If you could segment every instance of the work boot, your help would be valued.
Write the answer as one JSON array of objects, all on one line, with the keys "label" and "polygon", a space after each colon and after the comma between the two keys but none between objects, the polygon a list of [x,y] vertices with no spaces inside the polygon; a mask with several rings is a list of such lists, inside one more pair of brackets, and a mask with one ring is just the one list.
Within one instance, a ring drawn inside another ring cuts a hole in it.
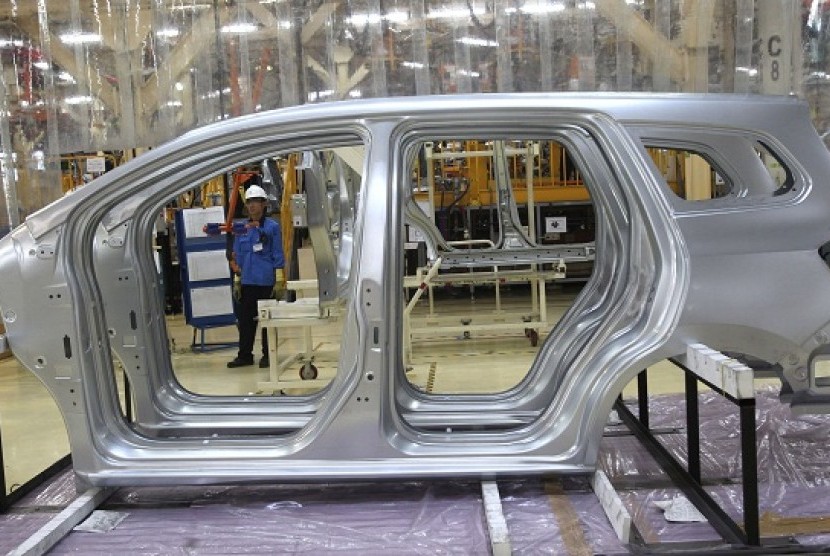
[{"label": "work boot", "polygon": [[270,364],[269,362],[269,358],[267,355],[263,355],[259,361],[259,368],[269,368]]},{"label": "work boot", "polygon": [[237,356],[235,359],[227,363],[227,368],[234,368],[253,365],[254,362],[253,357],[248,358],[244,358]]}]

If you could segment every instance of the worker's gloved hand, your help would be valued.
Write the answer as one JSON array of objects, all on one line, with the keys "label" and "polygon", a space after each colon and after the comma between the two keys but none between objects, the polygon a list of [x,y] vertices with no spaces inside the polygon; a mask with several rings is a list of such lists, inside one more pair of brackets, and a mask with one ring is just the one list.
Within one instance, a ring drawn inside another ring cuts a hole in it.
[{"label": "worker's gloved hand", "polygon": [[232,291],[233,298],[237,301],[241,301],[242,294],[242,290],[241,277],[238,275],[234,275]]},{"label": "worker's gloved hand", "polygon": [[272,298],[279,300],[284,299],[286,290],[286,283],[284,271],[283,269],[275,269],[275,283],[272,292]]}]

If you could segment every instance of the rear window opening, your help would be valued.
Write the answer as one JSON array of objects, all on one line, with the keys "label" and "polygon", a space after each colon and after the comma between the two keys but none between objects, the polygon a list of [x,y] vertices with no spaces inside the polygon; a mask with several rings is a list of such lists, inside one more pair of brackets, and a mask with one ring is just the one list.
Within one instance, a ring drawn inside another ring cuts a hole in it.
[{"label": "rear window opening", "polygon": [[733,191],[733,184],[723,173],[719,172],[707,156],[692,150],[681,148],[647,147],[648,152],[669,187],[676,195],[685,200],[694,201],[710,200],[727,196]]},{"label": "rear window opening", "polygon": [[647,152],[671,192],[682,200],[695,202],[708,201],[728,197],[758,199],[775,197],[797,191],[797,179],[785,156],[775,150],[768,142],[756,137],[721,133],[707,134],[689,129],[690,139],[683,139],[678,131],[672,130],[664,137],[653,137],[642,140]]}]

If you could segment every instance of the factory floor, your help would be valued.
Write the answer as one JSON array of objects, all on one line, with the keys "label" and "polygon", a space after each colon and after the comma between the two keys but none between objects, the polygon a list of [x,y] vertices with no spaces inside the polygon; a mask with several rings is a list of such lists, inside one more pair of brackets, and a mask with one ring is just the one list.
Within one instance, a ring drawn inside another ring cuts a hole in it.
[{"label": "factory floor", "polygon": [[[301,548],[300,540],[321,553],[333,552],[332,536],[349,533],[336,541],[368,553],[382,553],[366,548],[376,542],[401,542],[399,553],[431,553],[487,554],[487,534],[478,530],[482,513],[480,484],[462,483],[404,483],[372,499],[373,485],[319,489],[313,484],[300,489],[276,485],[251,490],[243,487],[121,490],[106,503],[109,510],[129,508],[136,526],[150,528],[140,535],[148,553],[166,553],[197,528],[204,534],[192,542],[230,542],[230,538],[270,539],[271,553],[289,551],[286,546]],[[527,289],[504,287],[497,305],[492,290],[460,288],[435,292],[433,307],[423,298],[414,308],[409,325],[412,335],[411,349],[404,349],[406,376],[415,388],[435,394],[502,392],[521,381],[552,328],[579,293],[579,285],[557,285],[546,288],[546,317]],[[254,365],[229,370],[226,365],[236,354],[236,348],[221,345],[236,340],[235,326],[207,329],[203,340],[178,314],[167,318],[171,363],[183,387],[205,395],[285,396],[304,395],[318,389],[335,374],[343,319],[333,318],[311,328],[313,360],[321,382],[309,383],[298,376],[305,348],[303,328],[280,328],[277,361],[285,365],[284,373]],[[515,553],[624,553],[589,486],[536,480],[498,482],[512,535],[522,531],[523,549],[514,544]],[[61,416],[42,384],[13,358],[0,361],[0,422],[6,489],[11,492],[70,451]],[[618,483],[640,487],[661,473],[645,461],[632,440],[603,439],[599,466]],[[684,383],[683,373],[667,361],[649,368],[649,394],[670,399],[655,411],[667,415],[666,430],[681,430],[672,421]],[[560,533],[566,521],[580,524],[585,533],[582,549],[564,548],[568,537]],[[651,542],[676,533],[649,524],[653,511],[643,509],[637,519]],[[72,500],[72,473],[63,473],[49,495]],[[55,502],[43,503],[37,494],[8,519],[22,518],[41,506],[48,513]],[[395,532],[362,523],[367,511],[377,511],[378,520],[407,527]],[[710,420],[733,439],[735,427],[727,407],[725,417],[718,414]],[[649,504],[650,495],[635,489],[625,494],[632,508]],[[82,538],[71,536],[62,545],[65,552],[84,552]],[[117,544],[136,542],[136,530],[126,530],[108,540]],[[690,539],[717,543],[717,533],[689,530]],[[733,447],[725,456],[712,458],[712,465],[735,457]],[[627,386],[623,397],[634,399],[636,383]],[[675,492],[659,481],[662,495],[671,496]],[[192,553],[216,553],[202,545]],[[433,515],[437,518],[422,523],[418,516]],[[770,390],[770,407],[780,407]],[[348,508],[336,516],[330,507]],[[153,507],[143,522],[137,516]],[[248,544],[243,551],[256,551],[256,544]],[[430,541],[416,550],[412,543]],[[110,553],[111,546],[97,549],[101,553]],[[538,331],[538,345],[534,340],[530,331]],[[735,464],[724,472],[733,477]],[[29,519],[31,528],[41,522]],[[551,530],[551,519],[559,524]],[[183,513],[185,507],[197,513]],[[351,511],[359,503],[360,512]]]},{"label": "factory floor", "polygon": [[[522,317],[538,319],[538,305],[534,316],[527,290],[505,288],[501,292],[500,307],[495,306],[492,290],[458,288],[449,296],[436,292],[431,316],[428,300],[422,299],[413,312],[412,327],[415,331],[406,376],[415,387],[431,393],[474,393],[503,391],[518,383],[528,370],[547,333],[571,304],[579,291],[579,285],[548,286],[546,323],[532,322],[527,326],[537,326],[540,334],[538,346],[533,347],[520,323]],[[0,424],[7,491],[12,490],[70,451],[62,419],[50,395],[40,381],[12,357],[0,361]],[[202,339],[180,314],[167,317],[167,322],[173,368],[182,385],[193,392],[210,395],[300,395],[313,392],[299,376],[302,361],[288,365],[277,383],[271,374],[257,365],[228,370],[225,364],[236,356],[235,348],[214,349],[216,345],[237,340],[235,326],[205,330],[206,350],[193,349],[193,342],[199,349]],[[334,318],[331,323],[312,328],[312,348],[320,379],[330,379],[335,372],[342,321]],[[648,374],[651,393],[681,392],[683,383],[682,373],[669,363],[661,363]],[[302,329],[279,329],[278,361],[301,354],[304,349]],[[472,326],[484,322],[490,323],[501,320],[507,321],[503,330],[466,333],[465,320]],[[429,333],[439,319],[443,326],[437,334]],[[632,383],[625,394],[633,396],[636,390]],[[254,350],[260,356],[259,335]]]}]

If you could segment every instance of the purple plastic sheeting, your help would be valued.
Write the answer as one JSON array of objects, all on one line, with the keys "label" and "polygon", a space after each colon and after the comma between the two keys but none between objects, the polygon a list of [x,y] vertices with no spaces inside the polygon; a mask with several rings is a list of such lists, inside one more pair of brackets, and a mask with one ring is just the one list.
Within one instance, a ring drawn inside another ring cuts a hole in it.
[{"label": "purple plastic sheeting", "polygon": [[[385,483],[369,484],[189,487],[120,489],[101,507],[130,514],[115,530],[101,534],[72,532],[51,553],[111,554],[125,551],[131,554],[252,554],[256,553],[311,554],[359,553],[366,554],[489,554],[489,548],[479,482]],[[760,511],[783,517],[830,516],[830,415],[796,416],[778,400],[776,390],[764,387],[757,392],[756,428],[758,453]],[[633,436],[605,436],[601,445],[598,467],[609,476],[646,543],[706,542],[716,546],[724,544],[708,523],[669,524],[652,502],[674,498],[680,491]],[[710,391],[699,394],[702,473],[707,490],[717,503],[739,523],[742,518],[739,416],[737,407]],[[518,555],[567,553],[560,526],[541,479],[531,479],[498,482],[513,552]],[[583,484],[565,488],[563,494],[577,517],[584,538],[592,553],[625,553],[628,549],[616,537],[595,495]],[[682,394],[650,397],[650,418],[652,429],[673,431],[657,437],[683,463],[686,459],[685,404]],[[0,518],[0,551],[12,549],[53,515],[21,508]],[[34,507],[58,503],[65,506],[75,495],[68,472],[58,483],[22,502]],[[803,545],[830,546],[830,532],[796,537]]]},{"label": "purple plastic sheeting", "polygon": [[50,520],[55,515],[51,513],[27,511],[23,512],[12,509],[6,513],[0,514],[0,553],[6,554],[16,548]]},{"label": "purple plastic sheeting", "polygon": [[586,540],[590,546],[593,554],[624,554],[628,552],[616,535],[595,493],[591,491],[580,494],[570,494],[569,498],[574,509],[579,517],[584,529]]},{"label": "purple plastic sheeting", "polygon": [[74,483],[74,474],[68,469],[23,498],[16,504],[0,516],[0,554],[5,554],[16,548],[67,506],[77,495]]},{"label": "purple plastic sheeting", "polygon": [[536,480],[532,480],[527,483],[512,482],[498,484],[502,502],[502,508],[509,534],[513,554],[566,554],[566,547],[562,541],[558,523],[542,485]]},{"label": "purple plastic sheeting", "polygon": [[632,521],[642,536],[645,543],[650,544],[673,542],[711,542],[716,543],[723,540],[708,522],[683,523],[670,523],[665,520],[662,510],[655,506],[653,502],[671,499],[675,496],[683,494],[679,489],[655,489],[649,490],[618,491],[619,495],[632,517]]},{"label": "purple plastic sheeting", "polygon": [[[558,519],[566,516],[557,516],[553,511],[550,499],[541,483],[535,480],[524,482],[503,482],[498,484],[502,499],[502,506],[508,528],[513,554],[517,555],[554,554],[568,554],[568,548],[563,540]],[[608,520],[595,494],[591,491],[578,492],[567,489],[562,493],[580,521],[575,526],[580,528],[586,544],[593,554],[607,553],[626,553],[625,545],[619,541]]]},{"label": "purple plastic sheeting", "polygon": [[397,483],[335,485],[141,488],[120,490],[100,508],[129,513],[128,517],[112,531],[105,533],[73,532],[56,546],[50,554],[115,554],[126,551],[130,554],[328,554],[341,553],[414,555],[467,554],[488,554],[489,547],[479,483],[423,483]]},{"label": "purple plastic sheeting", "polygon": [[[783,517],[830,516],[830,415],[795,416],[788,406],[779,402],[776,387],[765,386],[756,390],[756,421],[759,505],[760,515],[770,512]],[[622,498],[646,542],[718,541],[718,534],[706,523],[675,524],[666,522],[660,510],[652,505],[654,501],[670,499],[680,493],[652,459],[633,437],[608,436],[601,443],[598,467],[606,473]],[[706,391],[699,394],[701,475],[708,494],[737,522],[742,522],[741,459],[739,408],[715,392]],[[684,465],[687,460],[684,395],[664,395],[649,397],[650,426],[653,430],[678,429],[675,433],[656,435],[663,445]],[[826,544],[830,535],[796,537],[801,543]]]}]

